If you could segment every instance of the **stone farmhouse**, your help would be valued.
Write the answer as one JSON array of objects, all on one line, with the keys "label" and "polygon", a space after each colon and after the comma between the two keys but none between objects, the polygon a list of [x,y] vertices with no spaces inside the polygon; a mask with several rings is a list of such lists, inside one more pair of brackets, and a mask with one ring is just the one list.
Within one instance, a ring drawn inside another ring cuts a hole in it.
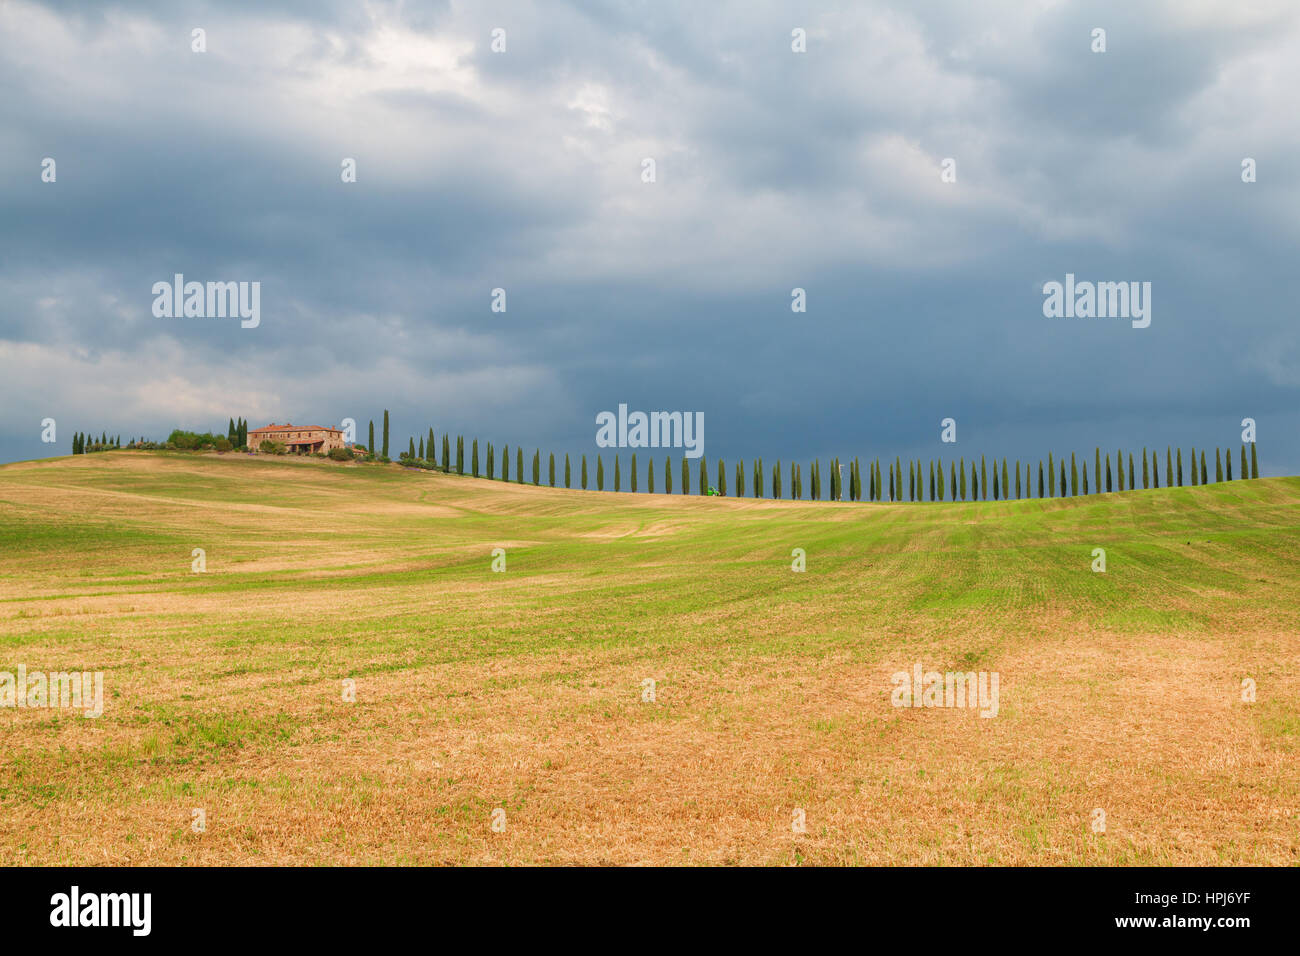
[{"label": "stone farmhouse", "polygon": [[313,453],[327,453],[333,449],[346,447],[343,430],[329,427],[271,423],[261,428],[250,430],[247,437],[247,445],[250,450],[257,451],[262,442],[268,440],[284,444],[290,453],[304,454]]}]

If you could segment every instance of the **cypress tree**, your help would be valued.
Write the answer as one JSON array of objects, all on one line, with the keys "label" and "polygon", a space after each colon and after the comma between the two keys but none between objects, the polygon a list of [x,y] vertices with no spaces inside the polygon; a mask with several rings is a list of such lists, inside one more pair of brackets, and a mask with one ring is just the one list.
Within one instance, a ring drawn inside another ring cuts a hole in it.
[{"label": "cypress tree", "polygon": [[1223,482],[1223,476],[1221,454],[1221,449],[1216,445],[1216,467],[1215,471],[1216,477],[1216,483]]},{"label": "cypress tree", "polygon": [[652,456],[648,461],[647,470],[647,493],[652,494],[655,492],[654,481],[654,461]]},{"label": "cypress tree", "polygon": [[954,500],[966,501],[967,497],[967,481],[964,463],[964,456],[960,460],[960,474],[959,485],[960,499],[954,494]]},{"label": "cypress tree", "polygon": [[[934,459],[929,462],[929,500],[933,503],[936,499],[935,466]],[[939,480],[940,488],[942,485],[942,481],[941,462]]]},{"label": "cypress tree", "polygon": [[743,458],[737,461],[735,471],[735,493],[736,497],[743,497],[744,493],[745,485],[743,463]]},{"label": "cypress tree", "polygon": [[237,433],[235,423],[233,418],[228,418],[228,428],[227,439],[232,443],[230,444],[235,445],[237,440]]},{"label": "cypress tree", "polygon": [[903,493],[901,473],[901,458],[897,455],[894,463],[895,481],[895,485],[897,493],[896,498],[900,503],[903,499]]},{"label": "cypress tree", "polygon": [[495,476],[495,460],[494,447],[492,443],[488,442],[486,446],[486,476],[488,480],[493,480]]},{"label": "cypress tree", "polygon": [[1079,483],[1078,481],[1079,475],[1076,463],[1075,453],[1071,452],[1070,496],[1078,496],[1079,492]]},{"label": "cypress tree", "polygon": [[914,502],[916,495],[916,477],[915,463],[909,460],[909,467],[908,498],[909,502]]},{"label": "cypress tree", "polygon": [[1066,473],[1063,459],[1061,459],[1059,463],[1060,477],[1060,487],[1062,491],[1062,497],[1065,497],[1066,481]]},{"label": "cypress tree", "polygon": [[556,470],[554,452],[548,453],[548,486],[554,488],[556,485]]},{"label": "cypress tree", "polygon": [[1142,455],[1143,459],[1142,474],[1143,490],[1149,489],[1150,487],[1147,451],[1144,445]]},{"label": "cypress tree", "polygon": [[723,459],[719,459],[717,465],[717,490],[721,496],[725,496],[728,494],[727,489],[727,484],[725,462]]},{"label": "cypress tree", "polygon": [[1242,444],[1240,454],[1240,479],[1244,480],[1249,478],[1249,470],[1247,465],[1246,450],[1245,444]]},{"label": "cypress tree", "polygon": [[689,462],[687,458],[683,455],[681,462],[681,493],[684,495],[689,494],[690,483]]},{"label": "cypress tree", "polygon": [[1130,452],[1128,456],[1128,484],[1127,486],[1130,491],[1135,490],[1136,487],[1134,479],[1134,461],[1133,454]]},{"label": "cypress tree", "polygon": [[522,446],[517,446],[516,453],[516,483],[523,484],[525,480],[524,469],[522,454]]},{"label": "cypress tree", "polygon": [[636,493],[638,489],[637,478],[637,469],[636,454],[634,451],[631,456],[630,471],[630,489],[632,493]]},{"label": "cypress tree", "polygon": [[1043,464],[1040,459],[1038,474],[1038,496],[1040,499],[1044,497],[1044,481]]},{"label": "cypress tree", "polygon": [[1183,468],[1181,448],[1177,451],[1176,480],[1177,487],[1183,487]]},{"label": "cypress tree", "polygon": [[1087,466],[1086,460],[1085,459],[1082,469],[1082,492],[1085,497],[1089,494],[1089,488]]},{"label": "cypress tree", "polygon": [[782,496],[781,475],[781,463],[779,458],[772,471],[772,497],[779,500]]},{"label": "cypress tree", "polygon": [[706,457],[702,455],[700,461],[698,472],[698,494],[702,496],[707,494],[707,470]]},{"label": "cypress tree", "polygon": [[989,492],[985,456],[981,454],[980,473],[980,480],[979,485],[983,499],[987,500]]},{"label": "cypress tree", "polygon": [[1020,464],[1018,459],[1016,464],[1015,493],[1015,498],[1019,500],[1022,496],[1022,490]]},{"label": "cypress tree", "polygon": [[386,459],[389,457],[389,412],[385,408],[383,417],[382,438],[382,457]]},{"label": "cypress tree", "polygon": [[671,466],[671,457],[666,455],[664,464],[665,484],[665,493],[669,495],[673,494],[673,476]]},{"label": "cypress tree", "polygon": [[587,461],[585,453],[584,453],[581,460],[580,477],[580,485],[582,490],[587,490],[588,486],[588,476]]},{"label": "cypress tree", "polygon": [[570,461],[568,453],[565,453],[564,480],[564,487],[567,489],[571,488],[571,470]]},{"label": "cypress tree", "polygon": [[1122,492],[1126,490],[1124,470],[1124,454],[1121,448],[1117,451],[1116,462],[1118,490]]},{"label": "cypress tree", "polygon": [[1102,493],[1102,483],[1101,479],[1102,475],[1101,460],[1100,451],[1098,446],[1095,453],[1094,469],[1093,473],[1097,488],[1097,493]]},{"label": "cypress tree", "polygon": [[509,481],[510,475],[510,461],[509,448],[508,444],[503,448],[502,461],[502,481]]},{"label": "cypress tree", "polygon": [[1056,475],[1053,454],[1049,452],[1048,465],[1049,493],[1051,497],[1056,497]]},{"label": "cypress tree", "polygon": [[971,480],[971,501],[980,501],[981,489],[980,478],[975,466],[975,462],[972,459]]},{"label": "cypress tree", "polygon": [[868,496],[868,500],[873,501],[876,499],[876,490],[874,466],[869,461],[869,473]]},{"label": "cypress tree", "polygon": [[[540,485],[540,449],[535,449],[535,453],[532,462],[532,482],[535,487]],[[617,455],[616,458],[616,467],[615,490],[618,491]]]},{"label": "cypress tree", "polygon": [[1194,445],[1191,451],[1190,462],[1190,466],[1191,483],[1193,487],[1199,485],[1199,471],[1197,465],[1197,454]]},{"label": "cypress tree", "polygon": [[1251,478],[1255,479],[1259,477],[1257,461],[1257,443],[1252,441],[1250,444]]},{"label": "cypress tree", "polygon": [[597,474],[596,478],[598,491],[604,491],[604,475],[603,458],[598,455],[597,458]]},{"label": "cypress tree", "polygon": [[479,477],[479,461],[478,444],[477,439],[473,439],[472,444],[472,449],[471,468],[473,477]]},{"label": "cypress tree", "polygon": [[1109,454],[1106,457],[1106,492],[1109,493],[1113,490],[1111,460]]},{"label": "cypress tree", "polygon": [[753,463],[753,495],[756,499],[764,497],[764,491],[763,487],[765,472],[763,460],[761,456]]},{"label": "cypress tree", "polygon": [[[949,475],[950,495],[950,500],[955,503],[959,500],[958,493],[957,464],[950,461]],[[964,464],[963,466],[963,484],[964,482]]]},{"label": "cypress tree", "polygon": [[431,464],[436,464],[437,454],[433,428],[428,428],[428,439],[426,444],[427,456]]},{"label": "cypress tree", "polygon": [[408,459],[413,460],[416,458],[416,448],[414,439],[412,436],[409,440],[408,454],[407,455]]},{"label": "cypress tree", "polygon": [[1004,456],[1002,463],[1002,486],[1004,499],[1010,498],[1010,487],[1008,483],[1008,465],[1007,460]]},{"label": "cypress tree", "polygon": [[442,444],[442,471],[445,475],[450,472],[450,447],[448,434],[444,433]]},{"label": "cypress tree", "polygon": [[456,458],[456,471],[459,476],[465,474],[464,465],[464,443],[463,436],[458,435],[457,439]]},{"label": "cypress tree", "polygon": [[1158,466],[1158,454],[1153,451],[1151,457],[1152,479],[1152,488],[1157,490],[1160,486]]},{"label": "cypress tree", "polygon": [[1201,484],[1204,485],[1208,484],[1208,474],[1204,449],[1201,450],[1200,457],[1200,476]]},{"label": "cypress tree", "polygon": [[[1226,464],[1226,480],[1229,482],[1233,480],[1233,457],[1230,448],[1225,450],[1224,456]],[[1216,451],[1216,458],[1217,456],[1217,449]]]},{"label": "cypress tree", "polygon": [[1000,491],[998,470],[995,463],[992,494],[994,502],[1000,500]]}]

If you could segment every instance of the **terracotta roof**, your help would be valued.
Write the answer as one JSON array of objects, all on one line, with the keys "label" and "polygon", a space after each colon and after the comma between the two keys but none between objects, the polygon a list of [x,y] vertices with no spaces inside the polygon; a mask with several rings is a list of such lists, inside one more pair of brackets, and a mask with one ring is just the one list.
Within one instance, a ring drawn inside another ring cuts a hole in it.
[{"label": "terracotta roof", "polygon": [[273,423],[262,428],[252,429],[247,433],[250,435],[256,434],[285,432],[286,431],[323,431],[337,434],[341,434],[343,430],[335,428],[320,426],[296,425],[289,424],[283,425],[277,425]]}]

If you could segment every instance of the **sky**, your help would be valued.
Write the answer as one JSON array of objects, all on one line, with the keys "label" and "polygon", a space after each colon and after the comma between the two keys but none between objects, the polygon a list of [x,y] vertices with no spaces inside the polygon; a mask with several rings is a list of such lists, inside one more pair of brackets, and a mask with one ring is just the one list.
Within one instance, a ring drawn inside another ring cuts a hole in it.
[{"label": "sky", "polygon": [[[1074,451],[1240,445],[1243,419],[1255,420],[1262,474],[1300,474],[1300,120],[1300,5],[1289,2],[732,2],[72,2],[2,0],[0,29],[0,462],[69,454],[74,430],[162,439],[174,428],[224,431],[229,418],[316,424],[392,419],[394,453],[429,428],[503,446],[596,455],[597,414],[627,408],[704,414],[707,460],[1003,456],[1028,461]],[[1046,317],[1044,285],[1076,281],[1150,283],[1150,326],[1137,329],[1128,319]],[[260,320],[155,315],[154,285],[180,273],[189,281],[260,282]],[[940,441],[945,418],[956,421],[956,444]],[[44,419],[55,420],[57,442],[43,443]],[[493,289],[505,289],[505,311],[493,311]]]}]

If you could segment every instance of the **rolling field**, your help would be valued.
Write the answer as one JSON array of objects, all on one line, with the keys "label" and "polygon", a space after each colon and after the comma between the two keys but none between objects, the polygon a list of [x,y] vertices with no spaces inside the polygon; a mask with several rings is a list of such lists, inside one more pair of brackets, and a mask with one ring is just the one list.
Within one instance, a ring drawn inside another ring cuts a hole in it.
[{"label": "rolling field", "polygon": [[[0,709],[0,852],[6,864],[1300,864],[1300,478],[1281,478],[1069,499],[953,504],[846,504],[580,492],[313,460],[116,452],[0,466],[0,671],[104,671],[104,715],[94,720],[68,709]],[[987,670],[1000,676],[999,712],[891,706],[892,673]],[[1106,549],[1107,573],[1090,570],[1095,547]],[[206,550],[206,573],[191,572],[192,549]],[[806,550],[807,571],[791,572],[792,549]],[[506,572],[492,572],[492,548],[506,549]],[[1256,701],[1243,702],[1242,679],[1256,681]],[[802,810],[807,832],[792,833],[794,811]],[[1105,811],[1105,833],[1093,832],[1094,810]],[[344,701],[343,680],[355,681],[355,702]]]}]

